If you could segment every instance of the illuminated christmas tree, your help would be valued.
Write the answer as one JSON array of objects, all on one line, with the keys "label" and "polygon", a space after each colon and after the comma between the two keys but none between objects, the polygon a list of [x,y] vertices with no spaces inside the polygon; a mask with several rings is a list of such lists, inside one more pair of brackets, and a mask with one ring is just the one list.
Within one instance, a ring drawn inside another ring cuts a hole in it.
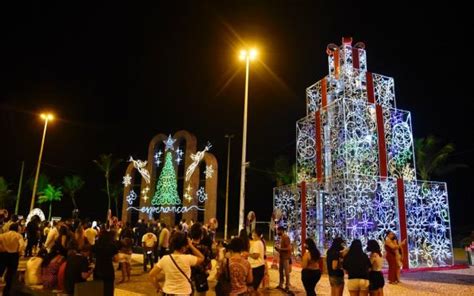
[{"label": "illuminated christmas tree", "polygon": [[172,159],[172,154],[170,151],[166,153],[165,159],[165,163],[156,186],[156,191],[152,201],[152,205],[176,205],[181,204],[181,200],[179,198],[177,190],[177,181]]}]

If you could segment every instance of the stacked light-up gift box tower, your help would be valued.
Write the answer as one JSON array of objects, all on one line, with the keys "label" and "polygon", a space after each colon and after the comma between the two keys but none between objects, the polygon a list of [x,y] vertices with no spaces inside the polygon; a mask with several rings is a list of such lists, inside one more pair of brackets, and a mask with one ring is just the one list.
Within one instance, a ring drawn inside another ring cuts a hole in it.
[{"label": "stacked light-up gift box tower", "polygon": [[361,239],[364,246],[368,239],[377,239],[382,247],[387,231],[394,231],[400,241],[406,239],[404,268],[444,266],[453,264],[453,256],[447,187],[445,183],[417,180],[410,112],[396,108],[394,78],[368,72],[364,43],[353,44],[351,38],[343,38],[341,47],[331,43],[327,49],[329,69],[328,75],[306,89],[306,101],[307,115],[297,122],[296,164],[297,183],[274,188],[274,207],[282,214],[279,223],[286,225],[300,255],[302,241],[308,237],[313,238],[321,249],[327,249],[334,237],[341,236],[349,243],[354,239]]}]

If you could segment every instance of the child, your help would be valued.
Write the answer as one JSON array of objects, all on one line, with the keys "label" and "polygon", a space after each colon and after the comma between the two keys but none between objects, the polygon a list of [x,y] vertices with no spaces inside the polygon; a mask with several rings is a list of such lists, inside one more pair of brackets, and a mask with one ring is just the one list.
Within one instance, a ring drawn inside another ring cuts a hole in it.
[{"label": "child", "polygon": [[132,242],[132,241],[129,237],[125,238],[121,241],[121,248],[118,255],[119,257],[119,263],[121,264],[122,276],[122,280],[118,283],[122,283],[125,281],[125,277],[127,277],[127,281],[130,281],[131,267]]}]

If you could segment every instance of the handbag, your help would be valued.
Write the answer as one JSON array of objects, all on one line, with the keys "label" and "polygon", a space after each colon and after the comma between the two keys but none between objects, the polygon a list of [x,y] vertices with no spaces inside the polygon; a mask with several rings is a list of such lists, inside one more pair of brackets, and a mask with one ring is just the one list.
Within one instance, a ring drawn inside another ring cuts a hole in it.
[{"label": "handbag", "polygon": [[209,290],[208,282],[207,277],[208,279],[208,274],[205,272],[201,270],[195,272],[194,276],[193,276],[197,292],[205,292]]},{"label": "handbag", "polygon": [[174,259],[170,253],[169,255],[174,264],[177,268],[185,277],[189,283],[191,287],[192,290],[191,295],[195,294],[194,293],[194,288],[190,279],[189,278],[177,264],[175,260]]},{"label": "handbag", "polygon": [[229,260],[230,259],[226,258],[226,270],[222,273],[219,276],[218,281],[215,288],[216,294],[218,296],[228,296],[230,293],[232,289],[230,278],[229,264]]}]

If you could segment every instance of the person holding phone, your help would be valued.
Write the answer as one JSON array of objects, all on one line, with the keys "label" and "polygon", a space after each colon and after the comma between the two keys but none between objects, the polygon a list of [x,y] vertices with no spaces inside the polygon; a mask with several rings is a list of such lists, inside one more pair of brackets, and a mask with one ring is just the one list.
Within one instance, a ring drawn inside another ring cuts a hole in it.
[{"label": "person holding phone", "polygon": [[385,242],[386,258],[389,267],[388,270],[388,279],[390,284],[396,284],[400,282],[400,271],[402,267],[402,247],[406,244],[406,240],[404,240],[399,244],[396,236],[394,232],[389,231],[386,238]]}]

